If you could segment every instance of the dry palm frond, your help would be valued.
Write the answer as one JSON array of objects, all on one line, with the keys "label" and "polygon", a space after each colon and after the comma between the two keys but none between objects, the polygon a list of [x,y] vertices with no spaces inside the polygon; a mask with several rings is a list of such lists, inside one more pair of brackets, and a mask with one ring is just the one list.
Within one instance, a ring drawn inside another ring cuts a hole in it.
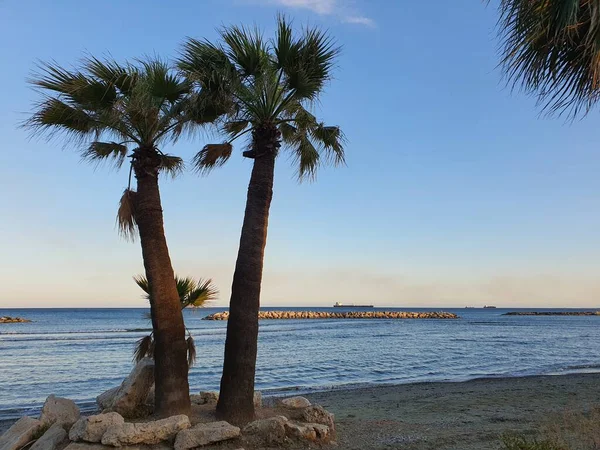
[{"label": "dry palm frond", "polygon": [[125,190],[120,200],[117,216],[117,226],[120,233],[125,239],[133,241],[135,239],[137,223],[135,217],[135,197],[137,193],[130,189],[125,189]]},{"label": "dry palm frond", "polygon": [[160,169],[165,172],[173,178],[175,178],[183,172],[185,166],[182,158],[166,154],[162,154],[160,157]]},{"label": "dry palm frond", "polygon": [[88,161],[100,163],[100,162],[109,161],[118,168],[121,167],[127,155],[128,150],[126,146],[115,142],[104,142],[92,141],[89,146],[82,154],[82,158]]},{"label": "dry palm frond", "polygon": [[195,364],[196,358],[196,351],[195,342],[192,336],[190,334],[186,340],[187,348],[187,354],[188,368],[190,368]]},{"label": "dry palm frond", "polygon": [[216,144],[208,144],[193,158],[193,163],[197,171],[202,172],[208,172],[213,168],[221,166],[228,160],[232,153],[232,144],[227,142],[228,143]]},{"label": "dry palm frond", "polygon": [[153,335],[151,334],[144,337],[137,341],[134,352],[134,356],[133,358],[136,363],[146,357],[153,357],[154,353],[154,342]]}]

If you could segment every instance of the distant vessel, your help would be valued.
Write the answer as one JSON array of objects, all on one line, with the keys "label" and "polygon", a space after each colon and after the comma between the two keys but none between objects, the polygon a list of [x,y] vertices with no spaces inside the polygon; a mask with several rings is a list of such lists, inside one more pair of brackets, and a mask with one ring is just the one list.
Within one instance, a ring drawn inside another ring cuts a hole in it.
[{"label": "distant vessel", "polygon": [[362,308],[372,308],[375,306],[371,305],[365,305],[347,304],[343,304],[339,302],[337,302],[332,306],[335,307],[343,307]]},{"label": "distant vessel", "polygon": [[492,309],[497,307],[495,306],[489,305],[485,305],[484,308]]},{"label": "distant vessel", "polygon": [[473,309],[476,307],[470,306],[465,306],[465,309]]}]

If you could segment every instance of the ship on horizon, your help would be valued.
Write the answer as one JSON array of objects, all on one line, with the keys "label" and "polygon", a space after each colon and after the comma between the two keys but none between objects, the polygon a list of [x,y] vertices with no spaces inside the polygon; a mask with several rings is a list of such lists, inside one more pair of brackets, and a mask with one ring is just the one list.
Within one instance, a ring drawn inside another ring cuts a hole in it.
[{"label": "ship on horizon", "polygon": [[374,308],[374,305],[368,305],[348,304],[343,304],[339,302],[337,302],[332,306],[335,307],[339,307],[358,308]]}]

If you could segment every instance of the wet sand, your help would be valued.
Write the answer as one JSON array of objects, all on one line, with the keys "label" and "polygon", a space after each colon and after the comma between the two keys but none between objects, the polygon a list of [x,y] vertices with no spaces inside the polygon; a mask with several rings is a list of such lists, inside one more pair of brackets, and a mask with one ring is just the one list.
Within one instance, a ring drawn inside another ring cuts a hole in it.
[{"label": "wet sand", "polygon": [[576,374],[571,375],[512,378],[484,379],[458,383],[425,383],[378,387],[317,393],[307,396],[314,403],[320,404],[336,415],[339,448],[351,450],[385,449],[425,450],[496,450],[501,448],[500,436],[507,431],[534,433],[540,426],[561,418],[563,412],[587,412],[591,407],[600,406],[600,374]]}]

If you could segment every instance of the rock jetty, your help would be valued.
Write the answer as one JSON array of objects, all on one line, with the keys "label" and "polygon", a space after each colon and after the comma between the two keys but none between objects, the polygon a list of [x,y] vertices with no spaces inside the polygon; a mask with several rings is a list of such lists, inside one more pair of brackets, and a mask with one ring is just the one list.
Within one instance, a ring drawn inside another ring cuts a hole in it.
[{"label": "rock jetty", "polygon": [[[335,312],[292,311],[261,311],[258,318],[262,320],[275,319],[457,319],[460,317],[455,314],[447,312],[413,312],[391,311],[369,311]],[[203,320],[228,320],[229,312],[219,312],[204,317]]]},{"label": "rock jetty", "polygon": [[0,317],[0,323],[28,323],[32,321],[30,320],[18,317],[17,317],[4,316]]},{"label": "rock jetty", "polygon": [[600,311],[518,311],[514,312],[508,312],[503,315],[509,316],[600,316]]}]

